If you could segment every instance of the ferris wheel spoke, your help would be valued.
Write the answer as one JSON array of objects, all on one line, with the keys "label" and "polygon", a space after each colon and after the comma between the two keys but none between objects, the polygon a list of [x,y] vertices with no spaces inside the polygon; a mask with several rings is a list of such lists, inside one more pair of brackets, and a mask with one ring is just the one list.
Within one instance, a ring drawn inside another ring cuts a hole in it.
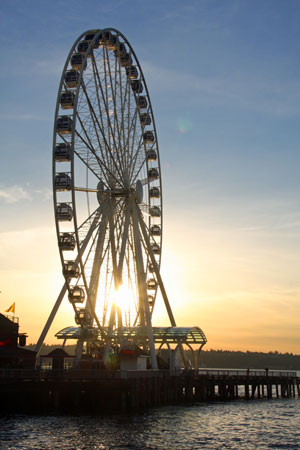
[{"label": "ferris wheel spoke", "polygon": [[[128,127],[128,131],[126,141],[124,147],[126,150],[125,154],[124,152],[125,158],[125,166],[127,171],[129,170],[130,160],[132,159],[133,145],[131,145],[131,151],[129,150],[130,146],[130,140],[131,138],[133,142],[134,141],[136,133],[137,120],[138,116],[138,112],[137,108],[136,108],[132,118],[129,126]],[[128,121],[130,117],[128,112]],[[129,176],[129,181],[130,179],[130,174]]]},{"label": "ferris wheel spoke", "polygon": [[[87,164],[86,158],[84,158],[74,147],[74,153],[86,166],[95,176],[96,177],[100,180],[99,173],[96,172],[94,168]],[[62,135],[60,136],[63,142],[66,146],[69,146],[69,141],[66,139],[64,135]],[[85,146],[85,147],[92,151],[90,147],[89,148],[84,140]],[[97,163],[97,167],[98,169],[98,165]]]},{"label": "ferris wheel spoke", "polygon": [[106,150],[109,150],[109,145],[107,141],[106,137],[103,131],[103,125],[101,126],[98,119],[97,115],[91,102],[87,92],[86,86],[84,84],[82,85],[84,94],[85,94],[86,100],[88,104],[90,114],[94,128],[99,148],[102,155],[103,157],[103,144],[102,144],[100,139],[98,130],[100,130],[104,142],[104,146]]},{"label": "ferris wheel spoke", "polygon": [[[104,114],[101,107],[100,95],[99,97],[99,90],[102,94],[102,98],[105,106],[105,98],[103,97],[103,93],[101,81],[99,74],[98,67],[94,57],[92,59],[93,76],[96,94],[97,103],[98,109],[98,115],[100,119],[101,130],[105,130],[106,127],[103,121],[103,117],[105,116],[105,112]],[[102,149],[100,149],[101,151],[102,159],[104,159],[109,160],[108,156],[109,154],[107,146],[105,146],[105,157],[103,154]]]},{"label": "ferris wheel spoke", "polygon": [[[136,146],[136,150],[134,155],[131,155],[130,165],[131,165],[130,179],[132,180],[132,177],[134,176],[135,168],[137,171],[136,166],[138,159],[138,157],[141,156],[141,150],[143,146],[142,136],[140,136],[138,143]],[[143,157],[143,162],[144,160],[144,155]]]},{"label": "ferris wheel spoke", "polygon": [[78,231],[80,231],[82,227],[86,226],[85,225],[90,223],[92,218],[97,216],[99,220],[99,218],[101,214],[101,207],[99,206],[81,223],[82,224],[77,227]]},{"label": "ferris wheel spoke", "polygon": [[[132,119],[131,126],[132,132],[128,134],[128,159],[130,165],[132,163],[133,153],[135,149],[136,136],[138,119],[138,111],[136,107],[136,113]],[[130,141],[131,139],[131,143]]]},{"label": "ferris wheel spoke", "polygon": [[[126,82],[124,91],[123,89],[122,76],[121,66],[119,66],[119,73],[118,71],[119,79],[119,90],[120,94],[121,114],[121,129],[123,132],[122,140],[123,140],[124,157],[125,159],[129,151],[129,139],[130,133],[128,127],[127,130],[127,137],[125,133],[126,129],[125,124],[126,120],[124,116],[125,115],[126,105],[126,100],[128,104],[128,107],[130,107],[130,84],[129,77],[126,77]],[[129,108],[127,113],[129,118],[130,113],[130,109]],[[128,170],[128,166],[125,166],[127,171]]]},{"label": "ferris wheel spoke", "polygon": [[135,183],[138,177],[146,162],[146,161],[145,157],[142,162],[141,161],[140,166],[133,178],[132,181],[132,183]]},{"label": "ferris wheel spoke", "polygon": [[[105,80],[106,88],[106,96],[105,93],[104,93],[97,65],[94,58],[93,56],[93,69],[95,72],[96,78],[98,81],[98,87],[100,90],[102,97],[106,114],[107,121],[109,130],[111,136],[112,132],[112,126],[109,112],[109,108],[106,100],[108,96],[107,93],[107,80]],[[111,151],[111,146],[107,141],[107,139],[104,133],[104,127],[101,127],[102,134],[104,141],[105,139],[106,147],[106,151],[107,149],[110,156],[110,159],[113,163],[115,168],[124,184],[124,180],[122,175],[120,172],[119,168]],[[118,146],[117,148],[116,142],[114,136],[113,137],[114,146],[116,151],[117,152]],[[103,113],[101,107],[100,108],[101,103],[99,101],[100,114],[102,115]],[[105,57],[104,60],[104,65],[106,64],[105,61]],[[118,158],[118,154],[117,153],[117,158]]]},{"label": "ferris wheel spoke", "polygon": [[88,218],[84,220],[77,230],[78,236],[80,238],[78,242],[79,244],[79,250],[82,254],[84,252],[93,233],[97,226],[99,219],[101,215],[101,210],[99,206]]},{"label": "ferris wheel spoke", "polygon": [[[106,205],[99,206],[93,213],[78,226],[78,236],[80,236],[81,237],[80,242],[80,247],[84,241],[85,243],[86,236],[91,236],[91,235],[96,229],[100,222],[99,222],[101,217],[101,221],[102,220],[106,219],[109,215],[114,213],[115,205],[113,206],[107,201]],[[91,220],[93,216],[95,216],[92,222],[91,221]]]},{"label": "ferris wheel spoke", "polygon": [[[77,151],[74,148],[74,153],[86,167],[86,168],[92,172],[94,176],[104,183],[105,187],[108,188],[108,186],[103,180],[103,178],[100,178],[99,172],[98,174],[95,170],[95,169],[91,167],[91,163],[88,164],[87,160]],[[97,164],[97,168],[99,168],[99,164]],[[86,147],[88,148],[92,151],[90,147]],[[104,175],[103,171],[100,172]],[[79,134],[76,135],[79,136]],[[101,167],[100,169],[101,170]]]},{"label": "ferris wheel spoke", "polygon": [[103,217],[98,229],[98,235],[91,274],[89,285],[89,294],[92,306],[95,311],[96,305],[96,301],[100,274],[100,270],[102,258],[104,242],[107,226],[108,221],[107,217]]},{"label": "ferris wheel spoke", "polygon": [[[110,85],[113,103],[114,105],[114,127],[117,123],[118,139],[118,146],[116,140],[114,130],[111,125],[110,114],[109,115],[109,121],[110,129],[113,141],[116,151],[116,156],[121,170],[123,174],[123,180],[124,178],[124,169],[123,160],[120,159],[120,149],[126,150],[122,144],[121,139],[121,135],[119,131],[119,125],[117,121],[115,112],[119,109],[116,100],[116,84],[114,85],[111,72],[111,68],[109,54],[107,48],[105,48],[106,57],[104,60],[104,65],[107,62],[107,72],[105,71],[106,86]],[[108,80],[106,74],[108,71]],[[123,129],[121,122],[121,130]],[[124,129],[123,132],[124,134]]]},{"label": "ferris wheel spoke", "polygon": [[[91,143],[86,141],[76,129],[75,133],[77,137],[81,140],[92,153],[95,157],[99,163],[100,168],[102,168],[102,173],[106,181],[106,187],[109,187],[109,181],[107,177],[108,173],[118,184],[118,179],[114,174],[107,166],[98,156],[96,152]],[[102,181],[103,181],[99,176],[97,177]],[[88,165],[87,162],[86,165]]]},{"label": "ferris wheel spoke", "polygon": [[[120,155],[120,149],[122,148],[121,135],[119,124],[116,113],[115,115],[114,113],[114,125],[113,129],[111,128],[112,135],[114,140],[114,144],[116,149],[118,161],[122,170],[123,174],[124,172],[124,166],[123,159],[121,162],[120,158],[119,153]],[[116,96],[117,91],[116,84],[116,73],[115,74],[115,78],[113,81],[109,55],[107,49],[105,49],[106,56],[105,61],[107,61],[107,65],[109,77],[109,81],[111,88],[112,99],[114,106],[114,111],[117,111],[118,109],[117,101]],[[115,138],[115,129],[117,130],[118,146],[115,139]],[[117,65],[117,61],[115,58],[115,66]],[[122,122],[121,124],[121,131],[122,129]],[[116,72],[116,68],[115,67],[115,72]],[[110,121],[110,126],[111,126],[111,122]]]},{"label": "ferris wheel spoke", "polygon": [[[119,168],[115,161],[114,160],[110,147],[104,132],[104,127],[100,125],[97,115],[92,105],[88,95],[87,92],[86,88],[83,83],[83,91],[87,100],[94,128],[96,134],[97,140],[102,157],[103,157],[103,153],[101,141],[100,142],[99,129],[103,139],[106,151],[107,153],[107,150],[111,157],[111,159],[114,163],[115,168],[118,172],[120,176]],[[101,113],[100,116],[102,117]]]},{"label": "ferris wheel spoke", "polygon": [[122,240],[118,264],[118,271],[120,279],[120,283],[122,283],[122,276],[123,266],[126,248],[127,243],[128,239],[128,234],[130,219],[130,209],[128,205],[126,205],[125,208],[125,216],[124,223]]}]

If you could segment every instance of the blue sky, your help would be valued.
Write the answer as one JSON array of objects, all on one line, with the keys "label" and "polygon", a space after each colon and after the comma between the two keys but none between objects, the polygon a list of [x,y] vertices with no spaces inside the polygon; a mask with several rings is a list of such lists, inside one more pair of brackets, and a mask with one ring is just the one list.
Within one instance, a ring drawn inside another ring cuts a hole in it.
[{"label": "blue sky", "polygon": [[[209,347],[220,348],[276,350],[300,352],[299,314],[300,310],[300,183],[299,179],[300,105],[300,3],[292,0],[235,1],[231,0],[188,1],[167,0],[147,2],[140,1],[84,2],[2,0],[0,7],[0,34],[2,53],[0,121],[1,156],[0,173],[0,288],[1,312],[14,300],[17,304],[22,323],[34,340],[56,297],[62,281],[54,225],[51,191],[51,152],[54,111],[59,81],[64,62],[75,39],[87,29],[111,27],[119,29],[128,39],[140,60],[149,89],[157,126],[163,175],[164,206],[164,243],[162,272],[179,325],[200,325],[208,335]],[[69,325],[63,315],[57,328]]]}]

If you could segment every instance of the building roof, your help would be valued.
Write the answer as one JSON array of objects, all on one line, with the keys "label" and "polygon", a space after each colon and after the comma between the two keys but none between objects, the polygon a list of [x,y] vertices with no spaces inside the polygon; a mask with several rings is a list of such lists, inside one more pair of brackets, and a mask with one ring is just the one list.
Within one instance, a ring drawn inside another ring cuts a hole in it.
[{"label": "building roof", "polygon": [[32,350],[27,349],[20,347],[0,347],[0,357],[9,356],[15,356],[27,358],[36,357],[36,352]]},{"label": "building roof", "polygon": [[[179,342],[189,344],[205,344],[207,341],[205,334],[199,327],[153,327],[154,343],[177,343]],[[100,338],[100,334],[96,328],[91,328],[87,330],[84,330],[79,327],[68,327],[63,329],[56,334],[56,337],[60,339],[80,339],[78,338],[92,339],[96,337]],[[114,331],[112,336],[113,340],[119,340],[120,330],[123,337],[136,341],[143,340],[147,340],[147,332],[145,327],[123,327]]]},{"label": "building roof", "polygon": [[66,351],[61,348],[56,348],[45,355],[41,355],[41,357],[61,358],[67,358],[71,357]]},{"label": "building roof", "polygon": [[0,330],[1,334],[2,332],[6,333],[7,332],[11,332],[15,333],[18,332],[18,326],[19,328],[18,322],[18,318],[14,318],[13,316],[6,316],[0,313]]}]

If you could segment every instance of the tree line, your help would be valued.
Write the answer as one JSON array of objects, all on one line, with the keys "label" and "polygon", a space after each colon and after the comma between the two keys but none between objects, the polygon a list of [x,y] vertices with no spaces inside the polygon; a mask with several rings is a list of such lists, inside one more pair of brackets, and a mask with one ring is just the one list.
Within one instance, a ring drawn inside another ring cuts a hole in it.
[{"label": "tree line", "polygon": [[[256,369],[287,370],[300,370],[300,355],[295,355],[292,353],[280,353],[276,351],[266,353],[260,352],[216,350],[211,349],[209,350],[202,350],[200,354],[199,363],[199,368],[217,368]],[[44,344],[41,353],[42,355],[46,355],[56,348],[62,347],[58,345],[50,345]],[[69,355],[74,355],[75,349],[75,345],[67,345],[63,348]],[[30,344],[25,347],[31,350],[35,350],[35,344]],[[191,351],[187,350],[187,354]]]}]

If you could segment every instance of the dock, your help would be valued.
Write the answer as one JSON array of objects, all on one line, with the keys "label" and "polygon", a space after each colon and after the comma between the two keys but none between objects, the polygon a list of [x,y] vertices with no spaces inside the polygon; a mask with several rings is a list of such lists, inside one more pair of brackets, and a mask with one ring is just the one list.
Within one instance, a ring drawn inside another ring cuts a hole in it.
[{"label": "dock", "polygon": [[300,379],[294,371],[234,370],[218,370],[208,369],[170,371],[166,370],[124,371],[69,369],[71,370],[48,370],[0,369],[0,407],[1,413],[16,412],[40,414],[54,413],[81,414],[99,414],[137,412],[149,408],[175,404],[191,404],[201,402],[244,400],[282,398],[300,398]]}]

